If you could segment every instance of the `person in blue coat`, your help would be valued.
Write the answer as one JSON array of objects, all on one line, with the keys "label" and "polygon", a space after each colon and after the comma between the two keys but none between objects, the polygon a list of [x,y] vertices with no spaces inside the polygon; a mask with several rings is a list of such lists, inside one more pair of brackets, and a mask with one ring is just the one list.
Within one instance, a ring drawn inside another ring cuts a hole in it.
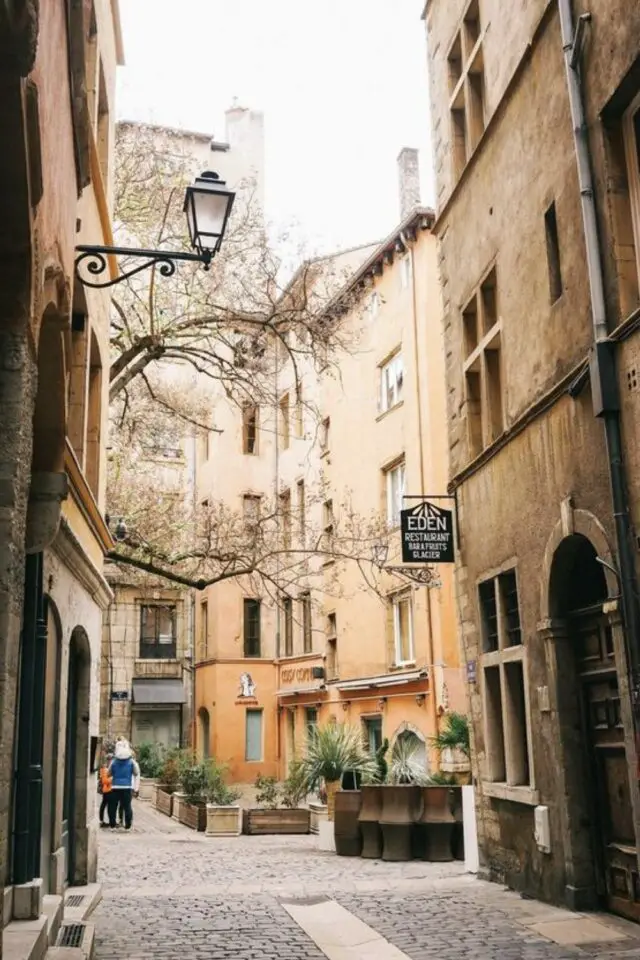
[{"label": "person in blue coat", "polygon": [[140,770],[128,741],[123,739],[116,742],[114,756],[109,767],[109,773],[112,779],[112,787],[108,798],[109,816],[109,827],[115,830],[118,806],[123,813],[125,829],[130,830],[133,822],[132,797],[139,792]]}]

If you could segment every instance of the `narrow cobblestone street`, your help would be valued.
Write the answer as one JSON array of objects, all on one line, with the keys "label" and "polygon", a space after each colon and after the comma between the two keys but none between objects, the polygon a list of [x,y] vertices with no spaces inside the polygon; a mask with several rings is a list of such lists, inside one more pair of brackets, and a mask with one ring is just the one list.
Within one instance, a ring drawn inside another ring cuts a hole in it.
[{"label": "narrow cobblestone street", "polygon": [[640,931],[630,924],[600,915],[584,917],[531,901],[464,874],[461,864],[393,863],[344,858],[316,851],[316,837],[243,837],[228,839],[205,838],[166,818],[139,801],[136,805],[133,831],[101,832],[101,876],[104,898],[94,915],[96,926],[96,960],[137,960],[187,958],[250,960],[320,960],[327,956],[334,960],[427,960],[465,960],[470,954],[477,960],[626,960],[640,957]]}]

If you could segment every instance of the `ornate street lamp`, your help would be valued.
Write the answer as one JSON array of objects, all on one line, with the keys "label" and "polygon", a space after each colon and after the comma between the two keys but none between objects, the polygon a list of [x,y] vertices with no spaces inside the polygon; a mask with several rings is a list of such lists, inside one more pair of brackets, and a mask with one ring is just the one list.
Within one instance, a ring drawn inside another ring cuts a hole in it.
[{"label": "ornate street lamp", "polygon": [[[146,269],[158,264],[161,275],[166,277],[174,275],[177,261],[200,262],[207,271],[213,258],[219,250],[222,243],[235,197],[235,193],[214,172],[204,172],[186,190],[184,206],[191,245],[196,252],[189,252],[91,245],[80,245],[76,247],[75,276],[84,287],[104,288],[116,285]],[[92,279],[101,276],[107,269],[109,255],[140,259],[145,262],[122,273],[114,279],[96,281]],[[90,276],[83,276],[80,271],[82,266]]]}]

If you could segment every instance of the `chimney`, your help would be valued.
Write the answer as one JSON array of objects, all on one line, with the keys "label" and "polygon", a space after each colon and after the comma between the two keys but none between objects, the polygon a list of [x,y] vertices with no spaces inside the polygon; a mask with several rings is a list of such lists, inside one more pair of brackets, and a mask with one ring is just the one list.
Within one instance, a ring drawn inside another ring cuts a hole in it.
[{"label": "chimney", "polygon": [[414,148],[404,147],[400,152],[397,159],[399,180],[400,216],[402,221],[421,202],[419,164],[419,151]]}]

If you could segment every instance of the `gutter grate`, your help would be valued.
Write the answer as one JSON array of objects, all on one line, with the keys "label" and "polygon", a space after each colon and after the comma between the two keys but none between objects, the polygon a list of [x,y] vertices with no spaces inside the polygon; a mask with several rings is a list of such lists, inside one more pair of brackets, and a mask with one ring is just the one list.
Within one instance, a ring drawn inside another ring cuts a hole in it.
[{"label": "gutter grate", "polygon": [[71,907],[77,907],[81,905],[84,901],[85,897],[82,895],[71,895],[66,897],[65,905]]},{"label": "gutter grate", "polygon": [[63,924],[57,945],[61,947],[80,947],[83,939],[86,928],[84,924]]}]

